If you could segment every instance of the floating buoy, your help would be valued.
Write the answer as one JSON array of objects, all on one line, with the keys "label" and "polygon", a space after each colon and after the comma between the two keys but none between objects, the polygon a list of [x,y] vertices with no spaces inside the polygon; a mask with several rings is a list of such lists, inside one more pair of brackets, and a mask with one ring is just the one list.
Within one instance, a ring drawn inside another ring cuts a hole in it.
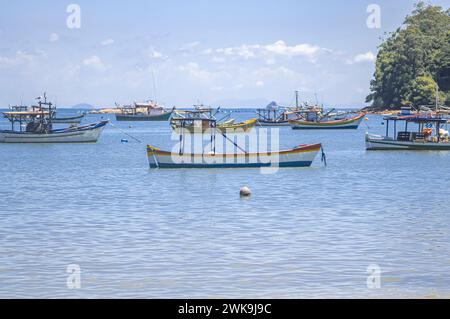
[{"label": "floating buoy", "polygon": [[367,121],[369,121],[369,118],[367,117],[364,119]]},{"label": "floating buoy", "polygon": [[121,143],[128,143],[128,140],[127,139],[123,139],[122,138]]},{"label": "floating buoy", "polygon": [[251,190],[247,187],[242,187],[240,190],[240,196],[243,197],[247,197],[251,196]]}]

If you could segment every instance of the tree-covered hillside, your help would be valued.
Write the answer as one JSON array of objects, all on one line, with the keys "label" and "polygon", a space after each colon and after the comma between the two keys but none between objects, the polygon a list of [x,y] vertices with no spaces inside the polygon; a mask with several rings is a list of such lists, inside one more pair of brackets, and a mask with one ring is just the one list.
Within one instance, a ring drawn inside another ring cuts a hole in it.
[{"label": "tree-covered hillside", "polygon": [[411,16],[407,16],[402,27],[389,34],[380,46],[377,57],[374,78],[371,82],[371,93],[367,98],[367,102],[372,102],[372,109],[396,109],[402,106],[409,106],[418,107],[422,105],[435,105],[436,88],[438,84],[440,104],[450,106],[450,9],[444,9],[438,6],[426,5],[422,2],[418,2]]}]

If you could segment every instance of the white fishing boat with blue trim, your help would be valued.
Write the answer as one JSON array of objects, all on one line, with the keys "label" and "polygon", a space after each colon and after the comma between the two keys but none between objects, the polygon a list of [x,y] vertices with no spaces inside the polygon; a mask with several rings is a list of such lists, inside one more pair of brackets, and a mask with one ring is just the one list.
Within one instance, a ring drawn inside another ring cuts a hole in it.
[{"label": "white fishing boat with blue trim", "polygon": [[102,121],[82,126],[71,126],[67,128],[61,128],[55,129],[53,126],[53,120],[55,109],[52,103],[48,102],[44,93],[44,98],[38,98],[39,101],[37,106],[32,106],[30,109],[22,106],[9,112],[2,112],[3,116],[9,120],[11,124],[11,130],[0,130],[0,143],[93,143],[97,141],[109,121]]},{"label": "white fishing boat with blue trim", "polygon": [[[444,118],[430,114],[417,114],[408,116],[389,116],[384,118],[386,125],[386,135],[384,136],[366,133],[365,140],[367,150],[424,150],[428,151],[435,150],[439,151],[446,150],[450,150],[450,144],[449,133],[447,127],[448,120]],[[398,127],[398,122],[404,122],[404,128]]]}]

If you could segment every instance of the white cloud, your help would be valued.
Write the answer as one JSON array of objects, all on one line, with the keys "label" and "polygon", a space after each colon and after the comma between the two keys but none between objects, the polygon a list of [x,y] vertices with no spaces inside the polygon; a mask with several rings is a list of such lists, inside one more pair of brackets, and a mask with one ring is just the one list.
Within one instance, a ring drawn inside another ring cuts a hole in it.
[{"label": "white cloud", "polygon": [[276,62],[277,61],[273,58],[267,58],[269,59],[265,59],[267,60],[265,61],[267,65],[274,65]]},{"label": "white cloud", "polygon": [[39,58],[46,57],[46,53],[42,51],[37,51],[34,53],[29,53],[25,51],[19,50],[17,51],[16,51],[15,55],[11,57],[4,56],[0,56],[0,67],[5,68],[18,66],[24,64],[32,65],[36,63]]},{"label": "white cloud", "polygon": [[210,90],[213,91],[220,91],[224,90],[224,87],[222,86],[214,86],[216,87],[211,87]]},{"label": "white cloud", "polygon": [[262,81],[257,81],[255,85],[258,87],[263,87],[264,86],[264,82]]},{"label": "white cloud", "polygon": [[148,50],[148,56],[153,59],[166,59],[166,57],[160,52],[152,48]]},{"label": "white cloud", "polygon": [[296,72],[286,67],[282,66],[283,67],[275,67],[277,68],[269,67],[263,67],[255,71],[255,75],[261,78],[283,77],[294,77],[298,75]]},{"label": "white cloud", "polygon": [[102,71],[106,70],[108,68],[102,61],[98,56],[94,55],[92,56],[87,58],[83,60],[83,65],[97,70]]},{"label": "white cloud", "polygon": [[226,61],[227,60],[223,57],[214,56],[211,60],[211,62],[216,63],[225,63]]},{"label": "white cloud", "polygon": [[201,69],[199,65],[197,63],[193,62],[192,62],[187,63],[187,64],[179,66],[179,70],[188,73],[190,76],[199,80],[210,81],[214,79],[215,78],[214,74],[206,70]]},{"label": "white cloud", "polygon": [[320,49],[320,47],[306,43],[293,46],[288,46],[284,41],[280,40],[273,44],[267,45],[263,48],[268,51],[276,54],[290,56],[299,56],[313,57]]},{"label": "white cloud", "polygon": [[368,62],[373,62],[377,59],[376,58],[375,54],[370,51],[368,51],[368,52],[356,55],[356,56],[351,59],[346,60],[346,63],[349,64],[361,63]]},{"label": "white cloud", "polygon": [[52,42],[57,42],[59,39],[59,35],[56,33],[52,33],[49,38],[49,41]]},{"label": "white cloud", "polygon": [[[239,57],[244,59],[248,59],[261,57],[266,58],[267,64],[273,64],[275,56],[295,57],[300,56],[308,58],[312,61],[322,49],[319,46],[306,43],[289,46],[284,41],[280,40],[274,43],[265,45],[257,44],[248,45],[247,43],[240,46],[223,48],[211,49],[204,50],[202,54],[210,54],[214,53],[229,56]],[[324,52],[330,53],[333,51],[324,48]]]},{"label": "white cloud", "polygon": [[199,44],[200,46],[200,42],[198,41],[194,41],[192,42],[186,43],[180,48],[183,50],[190,49],[198,46]]},{"label": "white cloud", "polygon": [[103,46],[107,46],[112,45],[116,42],[112,39],[107,39],[101,42],[102,47]]}]

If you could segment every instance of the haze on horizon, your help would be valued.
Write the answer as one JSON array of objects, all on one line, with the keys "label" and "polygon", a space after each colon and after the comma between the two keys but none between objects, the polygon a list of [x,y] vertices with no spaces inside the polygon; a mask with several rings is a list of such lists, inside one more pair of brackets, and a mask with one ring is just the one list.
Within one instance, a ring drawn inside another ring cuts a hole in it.
[{"label": "haze on horizon", "polygon": [[[411,0],[387,1],[318,1],[314,2],[289,0],[273,1],[214,1],[198,0],[186,2],[171,0],[163,2],[138,0],[132,3],[82,0],[74,2],[44,0],[37,2],[0,0],[0,63],[1,107],[22,102],[28,105],[45,90],[51,100],[68,107],[81,103],[88,103],[100,107],[113,107],[115,102],[124,104],[139,100],[156,99],[166,106],[188,107],[198,103],[227,107],[262,107],[270,101],[276,101],[281,105],[294,103],[294,91],[299,90],[302,101],[314,102],[316,93],[319,101],[328,106],[347,107],[363,107],[374,71],[374,63],[378,46],[384,33],[394,31],[411,11],[415,2]],[[81,10],[81,28],[67,28],[67,7],[72,3],[77,4]],[[369,28],[366,22],[369,15],[366,8],[375,2],[381,9],[381,28]],[[446,1],[436,0],[430,2],[445,7]]]}]

